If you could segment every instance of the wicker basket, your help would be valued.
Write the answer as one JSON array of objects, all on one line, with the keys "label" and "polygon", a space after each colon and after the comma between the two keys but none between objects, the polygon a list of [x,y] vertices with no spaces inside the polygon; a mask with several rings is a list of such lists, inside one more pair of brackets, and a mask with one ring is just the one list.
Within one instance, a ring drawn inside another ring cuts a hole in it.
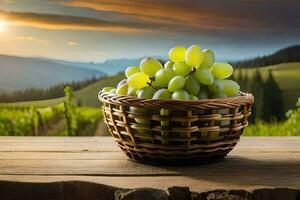
[{"label": "wicker basket", "polygon": [[239,96],[222,99],[211,99],[188,101],[164,100],[142,99],[130,96],[122,96],[100,92],[98,97],[102,103],[102,108],[105,122],[111,134],[121,149],[125,152],[128,157],[137,161],[148,162],[153,162],[180,163],[180,161],[207,162],[224,157],[227,153],[231,151],[237,143],[244,129],[248,124],[247,119],[250,114],[250,109],[254,99],[252,95],[243,93]]}]

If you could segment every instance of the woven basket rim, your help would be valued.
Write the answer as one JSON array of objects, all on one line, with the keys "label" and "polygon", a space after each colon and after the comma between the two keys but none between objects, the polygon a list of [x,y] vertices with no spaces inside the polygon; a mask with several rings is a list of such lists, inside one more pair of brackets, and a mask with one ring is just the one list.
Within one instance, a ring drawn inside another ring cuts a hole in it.
[{"label": "woven basket rim", "polygon": [[211,99],[189,100],[184,101],[182,100],[173,100],[151,99],[144,99],[133,96],[123,96],[115,94],[111,94],[101,91],[98,93],[98,97],[101,102],[114,104],[118,105],[138,107],[143,107],[155,109],[159,109],[163,108],[171,110],[181,110],[205,108],[210,109],[231,108],[235,108],[243,105],[250,104],[254,103],[254,96],[250,93],[238,92],[242,95],[239,96],[229,97],[222,99]]}]

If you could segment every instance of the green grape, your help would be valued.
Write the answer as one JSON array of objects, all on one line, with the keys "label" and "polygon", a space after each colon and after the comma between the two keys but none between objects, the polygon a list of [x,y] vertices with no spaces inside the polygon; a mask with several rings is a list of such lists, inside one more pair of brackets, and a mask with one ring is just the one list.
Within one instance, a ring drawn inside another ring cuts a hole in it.
[{"label": "green grape", "polygon": [[163,68],[161,63],[157,60],[153,58],[145,58],[141,61],[140,66],[141,71],[148,75],[148,76],[153,77],[155,76],[156,72]]},{"label": "green grape", "polygon": [[172,69],[174,64],[175,64],[175,63],[171,61],[167,61],[164,65],[164,68],[168,69]]},{"label": "green grape", "polygon": [[212,67],[212,72],[215,78],[221,79],[225,79],[231,76],[233,72],[233,68],[230,64],[226,63],[214,63]]},{"label": "green grape", "polygon": [[131,76],[127,79],[127,82],[128,86],[138,89],[140,89],[149,85],[147,83],[150,81],[149,76],[142,72],[137,72],[139,73],[136,73]]},{"label": "green grape", "polygon": [[[217,110],[218,115],[219,114],[226,115],[230,114],[230,110],[228,109],[220,109],[222,110]],[[221,126],[226,126],[230,125],[230,120],[221,120],[220,123]]]},{"label": "green grape", "polygon": [[149,87],[145,87],[139,90],[138,94],[137,92],[137,97],[140,98],[148,99],[152,99],[153,96],[156,91],[152,86],[147,86]]},{"label": "green grape", "polygon": [[126,82],[125,84],[124,84],[117,88],[116,93],[116,94],[121,95],[127,95],[128,90],[128,86]]},{"label": "green grape", "polygon": [[136,66],[130,66],[132,67],[128,67],[125,71],[125,76],[128,78],[132,75],[136,73],[141,72],[140,68]]},{"label": "green grape", "polygon": [[185,90],[182,89],[180,90],[175,91],[172,95],[172,99],[177,100],[190,100],[190,96],[188,92]]},{"label": "green grape", "polygon": [[182,89],[185,85],[185,78],[182,76],[178,76],[180,75],[173,77],[170,81],[168,85],[168,89],[170,92],[174,92],[174,91]]},{"label": "green grape", "polygon": [[[170,123],[168,119],[164,120],[161,120],[161,126],[163,129],[161,130],[161,134],[163,137],[167,137],[169,134],[169,133],[168,129],[164,129],[165,127],[169,127]],[[160,111],[160,115],[163,116],[168,116],[170,115],[170,111],[166,109],[161,109]],[[166,145],[168,144],[168,140],[162,140],[162,144]]]},{"label": "green grape", "polygon": [[[148,110],[145,108],[130,107],[130,111],[135,114],[148,114]],[[137,116],[133,119],[138,123],[146,125],[150,125],[151,122],[149,121],[151,120],[140,118]]]},{"label": "green grape", "polygon": [[185,57],[185,61],[188,65],[192,67],[196,67],[200,66],[201,62],[202,63],[204,56],[203,51],[202,53],[201,49],[199,45],[193,45],[189,47],[186,52]]},{"label": "green grape", "polygon": [[215,79],[213,84],[209,85],[208,88],[211,93],[214,94],[222,93],[224,88],[224,86],[223,81],[216,79]]},{"label": "green grape", "polygon": [[201,86],[201,88],[199,94],[197,95],[198,99],[209,99],[210,94],[209,93],[208,89],[204,86]]},{"label": "green grape", "polygon": [[217,110],[217,113],[224,115],[230,114],[230,110],[227,108],[225,109],[223,109]]},{"label": "green grape", "polygon": [[111,94],[116,94],[116,89],[114,88],[108,92]]},{"label": "green grape", "polygon": [[117,88],[118,88],[124,84],[127,83],[127,79],[124,79],[122,80],[118,83]]},{"label": "green grape", "polygon": [[137,91],[138,91],[136,88],[128,87],[128,90],[127,95],[130,96],[136,96],[137,95]]},{"label": "green grape", "polygon": [[218,94],[214,94],[212,97],[212,99],[224,98],[228,98],[227,97],[224,93],[216,93]]},{"label": "green grape", "polygon": [[200,84],[197,79],[194,75],[191,74],[187,76],[186,79],[185,88],[189,93],[193,95],[197,95],[199,93],[200,89]]},{"label": "green grape", "polygon": [[111,87],[105,87],[100,91],[105,92],[107,92],[108,93],[115,88]]},{"label": "green grape", "polygon": [[152,99],[172,99],[172,95],[169,90],[165,89],[161,89],[157,91],[156,90],[155,94],[154,94]]},{"label": "green grape", "polygon": [[237,82],[230,80],[223,80],[224,88],[224,94],[229,97],[233,96],[237,96],[240,89],[240,87]]},{"label": "green grape", "polygon": [[176,75],[172,69],[169,69],[165,68],[160,70],[155,74],[155,77],[154,86],[165,87],[167,87],[170,80],[175,76],[176,76]]},{"label": "green grape", "polygon": [[[170,111],[166,109],[161,109],[160,111],[160,115],[164,116],[168,116],[170,113]],[[162,120],[161,122],[161,126],[164,127],[169,126],[169,121],[167,120]]]},{"label": "green grape", "polygon": [[195,72],[195,76],[198,80],[201,83],[207,85],[209,85],[213,84],[214,80],[214,78],[211,72],[207,69],[197,68]]},{"label": "green grape", "polygon": [[198,100],[198,97],[193,95],[190,95],[190,100]]},{"label": "green grape", "polygon": [[184,62],[177,62],[179,63],[175,63],[173,67],[174,72],[178,75],[185,76],[192,70],[191,66],[188,65]]},{"label": "green grape", "polygon": [[154,80],[151,82],[151,86],[152,86],[156,89],[160,89],[162,87],[158,85],[156,80]]},{"label": "green grape", "polygon": [[171,49],[170,49],[169,53],[169,57],[171,61],[175,62],[175,63],[184,61],[185,60],[186,48],[182,46],[177,46],[175,47]]},{"label": "green grape", "polygon": [[202,62],[200,66],[202,68],[208,68],[212,67],[213,63],[214,65],[215,60],[215,56],[213,51],[209,49],[204,49],[206,50],[203,50],[204,57]]},{"label": "green grape", "polygon": [[167,109],[161,109],[160,111],[160,115],[169,115],[170,111]]}]

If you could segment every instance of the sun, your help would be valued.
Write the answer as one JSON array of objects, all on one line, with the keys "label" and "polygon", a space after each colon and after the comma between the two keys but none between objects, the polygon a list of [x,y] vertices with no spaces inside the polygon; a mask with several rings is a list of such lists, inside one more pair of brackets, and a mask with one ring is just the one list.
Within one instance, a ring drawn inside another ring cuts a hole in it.
[{"label": "sun", "polygon": [[6,30],[6,25],[5,21],[1,20],[0,21],[0,32],[2,32]]}]

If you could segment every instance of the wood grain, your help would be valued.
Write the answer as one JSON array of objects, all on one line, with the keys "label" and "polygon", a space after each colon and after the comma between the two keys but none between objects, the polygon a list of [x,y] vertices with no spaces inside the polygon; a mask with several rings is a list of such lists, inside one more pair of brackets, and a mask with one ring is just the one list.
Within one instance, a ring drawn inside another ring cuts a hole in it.
[{"label": "wood grain", "polygon": [[153,166],[140,164],[129,160],[118,148],[111,137],[0,137],[0,180],[20,181],[31,182],[47,182],[73,180],[80,180],[93,182],[127,188],[145,187],[164,188],[170,187],[175,185],[180,186],[189,186],[191,190],[202,191],[219,188],[230,189],[245,189],[249,190],[266,187],[300,187],[300,137],[242,137],[240,142],[237,146],[225,159],[220,162],[205,165],[176,167],[172,166]]}]

